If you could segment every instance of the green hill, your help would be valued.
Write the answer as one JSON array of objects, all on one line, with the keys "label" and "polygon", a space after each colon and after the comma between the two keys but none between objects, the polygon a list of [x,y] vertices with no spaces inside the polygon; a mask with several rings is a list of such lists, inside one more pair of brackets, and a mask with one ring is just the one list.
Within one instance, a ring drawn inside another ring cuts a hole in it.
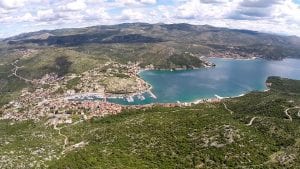
[{"label": "green hill", "polygon": [[36,32],[21,34],[21,35],[5,39],[4,41],[13,46],[32,44],[42,46],[74,47],[83,46],[88,50],[88,45],[93,44],[101,45],[126,44],[132,47],[133,44],[141,43],[150,44],[165,44],[168,51],[172,53],[179,53],[190,52],[196,55],[200,55],[227,56],[228,52],[232,55],[236,55],[239,57],[261,57],[269,59],[281,59],[287,57],[299,57],[300,38],[292,36],[283,36],[258,32],[254,31],[222,28],[214,27],[206,25],[174,24],[158,24],[136,23],[128,23],[116,25],[105,25],[82,28],[70,29],[46,30]]},{"label": "green hill", "polygon": [[[300,164],[300,135],[299,124],[300,120],[299,113],[300,93],[293,90],[299,88],[299,81],[270,77],[267,83],[272,83],[270,92],[253,92],[239,98],[228,99],[220,103],[208,103],[184,107],[165,108],[160,106],[142,110],[127,110],[120,114],[103,118],[98,118],[72,125],[61,126],[61,134],[69,138],[63,155],[61,155],[65,138],[55,130],[44,125],[43,121],[35,123],[31,122],[13,123],[9,121],[0,121],[0,131],[1,139],[0,154],[2,158],[0,168],[9,168],[8,166],[15,168],[44,168],[63,169],[70,168],[74,169],[78,168],[297,168]],[[285,114],[285,110],[290,108],[289,114],[292,120]],[[289,86],[288,90],[281,86]],[[233,111],[232,115],[229,110]]]}]

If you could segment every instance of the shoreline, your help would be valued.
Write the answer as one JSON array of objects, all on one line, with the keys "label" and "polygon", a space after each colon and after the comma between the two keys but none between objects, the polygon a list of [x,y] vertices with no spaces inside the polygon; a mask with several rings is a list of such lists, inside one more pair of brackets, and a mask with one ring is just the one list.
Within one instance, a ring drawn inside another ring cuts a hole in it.
[{"label": "shoreline", "polygon": [[[141,81],[147,86],[144,90],[140,90],[132,93],[121,94],[117,94],[107,93],[101,97],[101,96],[97,98],[99,98],[105,99],[103,98],[112,99],[127,99],[128,103],[129,104],[123,103],[117,103],[117,104],[129,106],[130,105],[136,106],[147,105],[147,104],[139,103],[134,103],[135,101],[131,99],[134,97],[138,97],[138,99],[141,95],[144,99],[141,99],[142,101],[145,100],[145,96],[145,94],[149,94],[151,98],[157,99],[157,98],[153,93],[152,88],[153,90],[153,86],[148,82],[142,78],[141,74],[145,71],[150,71],[154,70],[163,71],[169,71],[194,70],[192,69],[183,69],[185,68],[175,70],[165,69],[158,69],[148,68],[150,67],[144,68],[138,67],[138,68],[135,73],[136,78]],[[201,98],[190,101],[182,102],[176,101],[180,104],[195,104],[207,102],[218,102],[225,99],[228,99],[241,97],[253,91],[245,91],[247,92],[234,96],[226,96],[222,97],[215,94],[213,98],[213,96],[209,98]],[[240,60],[251,60],[260,59],[256,57],[246,58],[232,58],[212,57],[204,57],[208,59],[211,58],[225,59]],[[175,102],[162,103],[158,103],[154,102],[148,104],[171,104],[177,103]],[[270,90],[267,85],[266,88],[260,91],[262,92],[266,92]],[[207,67],[202,67],[200,68],[194,68],[197,69],[205,68]],[[114,102],[112,101],[108,101],[112,103]]]},{"label": "shoreline", "polygon": [[249,93],[244,93],[239,95],[233,96],[227,96],[223,97],[216,95],[215,96],[215,97],[203,99],[196,99],[195,101],[189,102],[184,102],[187,103],[198,104],[208,102],[214,102],[221,101],[227,99],[238,98],[246,95],[247,94]]},{"label": "shoreline", "polygon": [[137,73],[136,75],[137,79],[141,81],[147,85],[147,88],[145,90],[141,90],[136,92],[124,94],[119,94],[107,93],[108,97],[105,97],[109,99],[114,99],[114,98],[118,99],[118,98],[120,99],[130,97],[139,96],[137,95],[142,95],[148,92],[148,93],[152,93],[153,86],[142,78],[140,75],[141,72],[146,71],[146,70],[140,68]]},{"label": "shoreline", "polygon": [[215,59],[213,58],[220,59],[233,60],[237,60],[246,61],[259,59],[259,57],[254,57],[244,58],[240,57],[242,58],[228,57],[221,57],[214,56],[210,57],[204,57],[208,59],[212,58]]}]

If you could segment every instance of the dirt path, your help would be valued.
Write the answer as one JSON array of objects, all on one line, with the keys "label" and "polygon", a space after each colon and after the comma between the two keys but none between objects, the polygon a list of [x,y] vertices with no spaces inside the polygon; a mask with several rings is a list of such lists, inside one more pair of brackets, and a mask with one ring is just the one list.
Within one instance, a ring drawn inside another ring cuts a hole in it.
[{"label": "dirt path", "polygon": [[74,150],[74,149],[83,147],[87,145],[88,143],[89,142],[82,141],[73,145],[71,145],[67,147],[65,147],[67,148],[63,150],[62,153],[63,154],[65,154],[67,152]]},{"label": "dirt path", "polygon": [[291,121],[292,121],[292,117],[291,116],[288,112],[290,110],[295,109],[299,109],[298,113],[297,114],[298,117],[300,117],[300,107],[296,106],[295,107],[289,108],[288,107],[285,111],[286,116],[287,115],[290,120]]},{"label": "dirt path", "polygon": [[230,112],[230,114],[231,114],[235,113],[227,107],[227,106],[223,101],[223,104],[226,110]]},{"label": "dirt path", "polygon": [[18,69],[22,68],[23,66],[20,67],[15,64],[17,64],[19,60],[17,60],[14,62],[10,64],[15,67],[10,71],[12,71],[12,75],[13,75],[19,78],[20,79],[25,81],[26,82],[30,82],[31,84],[32,80],[27,79],[17,74]]},{"label": "dirt path", "polygon": [[288,116],[289,120],[292,121],[292,118],[288,112],[288,111],[292,109],[293,108],[287,108],[285,111],[286,116]]},{"label": "dirt path", "polygon": [[61,128],[58,128],[55,124],[54,126],[54,130],[57,130],[59,135],[65,138],[64,141],[63,149],[62,153],[63,153],[65,149],[67,144],[68,144],[68,137],[65,135],[61,133],[62,126]]},{"label": "dirt path", "polygon": [[[61,129],[66,128],[64,127],[68,127],[66,126],[58,128],[56,124],[54,126],[54,130],[57,130],[59,135],[63,137],[64,137],[63,151],[60,153],[62,154],[66,153],[64,152],[69,148],[66,148],[69,143],[69,140],[67,136],[61,133]],[[77,124],[82,122],[85,120],[79,120],[67,126],[70,126],[77,125]],[[75,145],[72,145],[76,147],[76,143]]]},{"label": "dirt path", "polygon": [[254,121],[257,117],[253,117],[248,124],[245,125],[247,126],[251,126],[252,125]]}]

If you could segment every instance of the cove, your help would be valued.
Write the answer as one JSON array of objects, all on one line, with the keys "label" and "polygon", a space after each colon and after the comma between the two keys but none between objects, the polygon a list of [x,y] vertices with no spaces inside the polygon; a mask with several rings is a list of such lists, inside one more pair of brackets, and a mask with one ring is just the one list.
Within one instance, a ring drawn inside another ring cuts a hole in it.
[{"label": "cove", "polygon": [[148,93],[144,93],[143,95],[145,99],[137,96],[133,97],[134,101],[129,103],[126,99],[109,99],[109,101],[125,105],[136,105],[154,103],[174,103],[179,101],[182,102],[192,102],[196,100],[203,99],[213,98],[217,95],[223,97],[229,97],[238,96],[253,91],[263,91],[267,89],[265,83],[268,76],[277,76],[300,80],[300,59],[294,59],[290,58],[279,61],[270,61],[262,59],[246,60],[227,59],[217,58],[210,58],[208,61],[215,63],[217,67],[209,68],[202,68],[194,70],[182,70],[178,71],[156,70],[143,71],[138,75],[153,86],[152,87],[151,92],[158,98],[154,98]]}]

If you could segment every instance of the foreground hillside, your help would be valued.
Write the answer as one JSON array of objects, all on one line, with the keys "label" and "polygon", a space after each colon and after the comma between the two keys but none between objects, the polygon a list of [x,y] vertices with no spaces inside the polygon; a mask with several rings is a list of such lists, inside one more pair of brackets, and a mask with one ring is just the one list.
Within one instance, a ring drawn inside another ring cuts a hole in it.
[{"label": "foreground hillside", "polygon": [[74,169],[78,168],[297,168],[300,164],[300,131],[299,127],[300,117],[299,107],[300,103],[300,81],[289,80],[276,77],[270,77],[267,82],[271,89],[267,92],[253,92],[239,98],[229,99],[219,103],[208,103],[184,107],[165,108],[159,106],[142,110],[127,110],[118,115],[92,119],[88,121],[79,121],[69,125],[64,125],[53,128],[44,124],[43,120],[35,123],[31,121],[17,122],[0,120],[0,168],[70,168]]}]

